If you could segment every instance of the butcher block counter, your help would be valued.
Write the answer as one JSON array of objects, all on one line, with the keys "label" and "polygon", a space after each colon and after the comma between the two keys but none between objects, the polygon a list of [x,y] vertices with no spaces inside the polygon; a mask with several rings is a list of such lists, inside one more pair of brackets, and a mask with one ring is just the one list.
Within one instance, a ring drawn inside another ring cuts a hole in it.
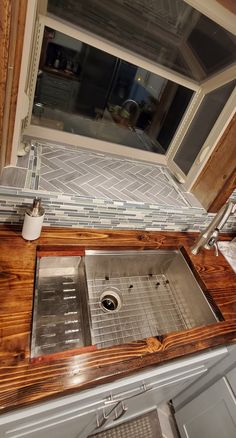
[{"label": "butcher block counter", "polygon": [[[44,227],[40,239],[33,242],[27,242],[23,240],[19,229],[1,226],[0,231],[0,333],[1,337],[0,358],[0,407],[2,412],[60,396],[73,393],[121,378],[151,366],[160,364],[217,346],[224,345],[236,342],[236,275],[222,255],[215,256],[213,251],[202,250],[198,256],[191,255],[190,248],[198,233],[126,231],[54,228]],[[76,351],[69,351],[53,356],[30,360],[30,345],[36,252],[38,245],[56,247],[80,247],[92,249],[176,249],[182,247],[197,279],[212,305],[218,308],[223,318],[219,322],[206,326],[183,331],[105,349],[87,348]],[[221,240],[231,240],[233,236],[223,235]]]}]

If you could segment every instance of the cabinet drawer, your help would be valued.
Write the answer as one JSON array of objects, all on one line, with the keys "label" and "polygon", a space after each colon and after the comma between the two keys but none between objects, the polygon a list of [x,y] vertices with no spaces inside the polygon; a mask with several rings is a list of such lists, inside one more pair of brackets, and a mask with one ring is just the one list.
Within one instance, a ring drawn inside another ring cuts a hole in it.
[{"label": "cabinet drawer", "polygon": [[122,390],[121,387],[115,388],[105,395],[106,397],[105,404],[109,404],[113,401],[121,401],[145,392],[171,385],[174,383],[185,381],[188,383],[189,378],[192,382],[193,377],[197,377],[206,372],[208,369],[206,365],[202,364],[203,365],[187,366],[175,371],[167,372],[157,376],[151,372],[147,373],[142,373],[142,379],[122,386]]},{"label": "cabinet drawer", "polygon": [[1,434],[1,438],[66,438],[87,438],[89,434],[97,430],[96,417],[93,412],[65,419],[61,418],[56,419],[48,424],[43,422],[30,425],[30,427],[11,429],[7,430]]},{"label": "cabinet drawer", "polygon": [[41,95],[43,96],[40,96],[40,102],[45,105],[51,106],[54,108],[65,109],[66,111],[67,106],[67,102],[65,99],[49,95],[45,96]]},{"label": "cabinet drawer", "polygon": [[[126,393],[124,397],[114,408],[110,415],[108,420],[105,425],[105,429],[113,427],[123,422],[131,419],[157,408],[162,403],[168,401],[178,393],[185,386],[189,384],[205,371],[205,369],[201,368],[190,374],[178,378],[161,384],[160,382],[154,383],[143,388],[143,392],[140,391],[137,395],[133,395]],[[108,415],[108,410],[104,412]]]},{"label": "cabinet drawer", "polygon": [[[78,437],[79,429],[83,428],[84,429],[88,428],[92,430],[96,429],[96,425],[97,417],[102,418],[102,412],[101,403],[97,403],[90,407],[90,409],[80,409],[78,405],[77,408],[69,410],[65,408],[61,410],[56,410],[52,413],[41,415],[37,415],[12,422],[0,427],[0,438],[35,438],[48,437],[52,438],[52,431],[57,431],[54,435],[58,438],[63,438]],[[71,436],[65,433],[66,430],[71,432]]]},{"label": "cabinet drawer", "polygon": [[45,72],[41,80],[41,85],[43,85],[43,87],[47,87],[54,88],[67,91],[67,90],[71,88],[71,83],[72,83],[71,79],[65,79],[59,78],[55,76],[47,75],[46,76]]},{"label": "cabinet drawer", "polygon": [[69,94],[71,93],[71,89],[69,87],[68,90],[62,90],[55,88],[49,88],[51,89],[46,88],[48,89],[43,89],[40,95],[41,96],[45,98],[49,98],[49,97],[53,98],[66,99],[68,98],[68,92]]},{"label": "cabinet drawer", "polygon": [[115,395],[111,394],[110,399],[105,400],[103,412],[104,412],[104,416],[108,418],[105,425],[105,428],[113,427],[115,425],[154,409],[163,402],[169,400],[173,397],[185,386],[189,384],[207,370],[203,367],[197,367],[195,371],[189,372],[188,374],[184,373],[176,378],[166,380],[161,382],[160,380],[147,385],[143,381],[143,385],[126,391]]}]

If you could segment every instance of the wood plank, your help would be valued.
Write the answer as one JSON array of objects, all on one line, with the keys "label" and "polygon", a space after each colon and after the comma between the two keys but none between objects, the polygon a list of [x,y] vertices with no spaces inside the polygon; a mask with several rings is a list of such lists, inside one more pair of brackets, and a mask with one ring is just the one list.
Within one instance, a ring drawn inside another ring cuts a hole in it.
[{"label": "wood plank", "polygon": [[16,107],[19,83],[20,73],[22,58],[23,44],[25,23],[27,6],[27,0],[19,0],[11,2],[11,26],[9,36],[9,57],[7,66],[8,72],[6,86],[4,117],[3,142],[2,160],[3,166],[9,165],[11,159],[12,143],[16,111]]},{"label": "wood plank", "polygon": [[218,212],[228,199],[236,188],[236,170],[234,169],[229,175],[221,189],[218,194],[218,195],[213,201],[208,210],[210,212]]},{"label": "wood plank", "polygon": [[22,58],[23,44],[25,24],[27,7],[28,0],[18,0],[19,6],[17,20],[14,25],[17,27],[17,31],[15,47],[14,55],[13,76],[11,91],[10,101],[10,105],[8,119],[8,126],[6,142],[6,152],[5,165],[9,165],[11,160],[12,142],[13,138],[16,109],[17,100],[19,84],[20,73]]},{"label": "wood plank", "polygon": [[235,14],[236,14],[236,4],[235,0],[217,0],[218,4],[219,3],[231,12]]},{"label": "wood plank", "polygon": [[195,183],[191,192],[193,193],[206,209],[210,212],[217,212],[226,201],[236,187],[236,114],[229,124],[219,141],[215,149]]},{"label": "wood plank", "polygon": [[[222,256],[215,257],[213,252],[204,250],[197,256],[190,254],[190,247],[196,237],[196,233],[128,231],[78,229],[62,229],[45,227],[39,240],[32,242],[24,241],[18,228],[0,227],[0,330],[1,336],[0,359],[0,409],[4,411],[84,389],[128,375],[148,366],[156,365],[219,345],[236,342],[236,299],[235,274]],[[45,244],[51,252],[65,247],[66,253],[71,248],[73,253],[80,247],[93,248],[134,248],[142,250],[153,248],[169,249],[183,247],[209,295],[223,313],[224,320],[205,327],[200,327],[114,347],[89,351],[70,351],[56,357],[40,358],[36,361],[31,361],[29,355],[33,297],[35,261],[37,248],[45,250]],[[224,240],[230,240],[233,236],[223,235]]]},{"label": "wood plank", "polygon": [[2,0],[0,3],[0,57],[1,61],[0,66],[0,171],[4,164],[4,156],[2,146],[3,124],[3,120],[6,89],[7,70],[8,62],[9,41],[11,18],[11,10],[12,2],[9,0]]}]

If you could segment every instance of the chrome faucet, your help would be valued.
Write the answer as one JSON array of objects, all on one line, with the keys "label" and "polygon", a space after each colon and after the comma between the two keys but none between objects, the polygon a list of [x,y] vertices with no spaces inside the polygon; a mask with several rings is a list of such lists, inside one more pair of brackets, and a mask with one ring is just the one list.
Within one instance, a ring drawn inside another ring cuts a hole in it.
[{"label": "chrome faucet", "polygon": [[201,248],[204,248],[209,250],[213,248],[215,249],[215,255],[218,256],[218,244],[217,244],[219,236],[219,231],[221,230],[231,214],[236,212],[236,203],[231,201],[223,206],[216,215],[205,231],[202,232],[198,238],[195,243],[191,248],[192,255],[197,255]]},{"label": "chrome faucet", "polygon": [[127,110],[130,114],[129,120],[132,126],[134,127],[136,123],[140,113],[140,109],[139,105],[135,100],[131,99],[127,99],[122,103],[122,107],[120,108]]}]

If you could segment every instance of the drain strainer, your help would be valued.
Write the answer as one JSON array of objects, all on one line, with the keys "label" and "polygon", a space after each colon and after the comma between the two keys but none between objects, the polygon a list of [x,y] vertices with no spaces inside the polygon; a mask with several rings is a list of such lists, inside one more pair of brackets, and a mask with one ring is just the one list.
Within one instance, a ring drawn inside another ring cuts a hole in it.
[{"label": "drain strainer", "polygon": [[120,309],[122,304],[121,299],[119,295],[119,290],[115,288],[109,288],[105,290],[104,290],[100,297],[100,301],[99,302],[100,306],[104,312],[115,313],[113,312],[118,312]]}]

